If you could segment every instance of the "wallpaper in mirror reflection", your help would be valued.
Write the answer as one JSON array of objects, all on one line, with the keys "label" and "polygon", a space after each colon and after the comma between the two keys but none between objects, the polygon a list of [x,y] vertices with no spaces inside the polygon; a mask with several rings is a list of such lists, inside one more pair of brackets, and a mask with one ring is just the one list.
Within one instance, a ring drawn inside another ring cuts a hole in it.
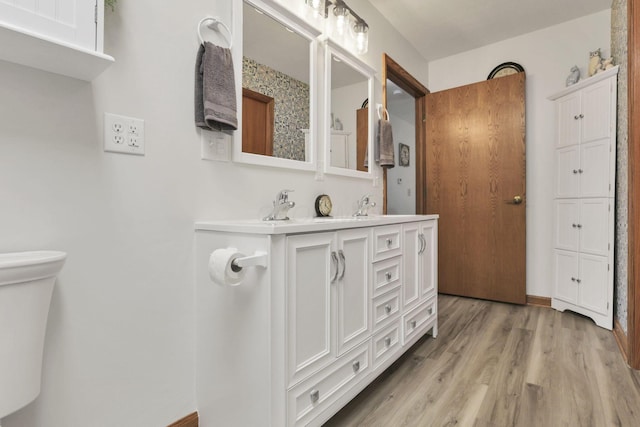
[{"label": "wallpaper in mirror reflection", "polygon": [[365,149],[368,142],[368,120],[367,109],[362,107],[368,97],[368,77],[364,75],[336,57],[332,55],[331,68],[331,116],[330,120],[331,134],[330,140],[331,146],[331,155],[330,166],[365,171],[364,162]]},{"label": "wallpaper in mirror reflection", "polygon": [[308,150],[306,132],[310,125],[310,103],[309,80],[310,70],[309,41],[303,37],[290,31],[278,22],[245,3],[243,13],[243,152],[296,160],[305,161]]}]

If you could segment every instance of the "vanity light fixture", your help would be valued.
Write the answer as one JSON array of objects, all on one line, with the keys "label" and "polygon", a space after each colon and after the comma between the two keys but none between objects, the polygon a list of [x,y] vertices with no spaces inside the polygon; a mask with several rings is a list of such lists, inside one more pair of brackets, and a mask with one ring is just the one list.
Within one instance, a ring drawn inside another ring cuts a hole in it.
[{"label": "vanity light fixture", "polygon": [[[363,54],[368,51],[368,33],[369,27],[365,20],[359,16],[342,0],[304,0],[307,5],[311,7],[315,16],[319,16],[324,10],[324,16],[327,20],[326,26],[328,34],[335,33],[339,39],[346,41],[347,26],[350,30],[348,32],[351,39],[349,41],[355,45],[356,53]],[[333,17],[329,20],[329,11],[330,7]]]}]

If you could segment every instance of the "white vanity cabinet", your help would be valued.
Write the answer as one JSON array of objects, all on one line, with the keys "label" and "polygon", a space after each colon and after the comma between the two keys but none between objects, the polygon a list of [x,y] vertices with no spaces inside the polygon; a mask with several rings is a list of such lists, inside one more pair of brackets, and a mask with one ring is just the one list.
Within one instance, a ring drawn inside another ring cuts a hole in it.
[{"label": "white vanity cabinet", "polygon": [[561,311],[570,310],[592,318],[597,325],[609,329],[613,328],[613,273],[615,184],[617,81],[618,68],[614,67],[567,88],[549,98],[555,102],[557,118],[556,163],[556,181],[554,223],[554,282],[552,300],[552,307]]},{"label": "white vanity cabinet", "polygon": [[[198,223],[196,236],[197,390],[198,408],[201,426],[228,425],[257,426],[319,426],[344,406],[428,331],[437,336],[437,215],[421,216],[379,216],[362,219],[289,221],[277,222]],[[246,255],[259,251],[267,253],[267,266],[249,268],[239,286],[223,286],[213,283],[208,276],[209,255],[215,250],[229,246]],[[416,272],[411,277],[414,296],[406,304],[404,275],[406,271]]]}]

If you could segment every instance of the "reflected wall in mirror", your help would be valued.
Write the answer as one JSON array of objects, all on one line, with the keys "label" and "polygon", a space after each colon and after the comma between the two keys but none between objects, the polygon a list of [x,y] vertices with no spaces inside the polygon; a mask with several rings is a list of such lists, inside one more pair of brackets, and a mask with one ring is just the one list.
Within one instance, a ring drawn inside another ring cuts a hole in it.
[{"label": "reflected wall in mirror", "polygon": [[327,172],[354,176],[371,177],[365,159],[369,152],[368,148],[371,138],[371,114],[368,107],[373,94],[373,70],[369,67],[338,47],[328,42],[327,47],[326,62],[328,109],[325,113],[329,125],[324,129],[328,136],[325,140],[326,148],[325,160]]},{"label": "reflected wall in mirror", "polygon": [[309,161],[311,157],[310,139],[308,130],[312,127],[311,120],[311,105],[313,92],[310,86],[311,67],[310,40],[275,19],[253,4],[245,2],[243,6],[243,67],[242,76],[243,96],[242,131],[242,152],[299,161]]}]

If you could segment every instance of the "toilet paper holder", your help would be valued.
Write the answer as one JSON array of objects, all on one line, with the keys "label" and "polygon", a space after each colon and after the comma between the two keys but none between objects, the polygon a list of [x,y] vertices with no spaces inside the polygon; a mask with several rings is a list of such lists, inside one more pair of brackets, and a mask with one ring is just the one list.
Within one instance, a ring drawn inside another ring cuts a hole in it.
[{"label": "toilet paper holder", "polygon": [[238,272],[247,267],[258,266],[266,268],[267,266],[267,252],[257,251],[252,255],[246,256],[233,259],[231,265],[232,271]]}]

